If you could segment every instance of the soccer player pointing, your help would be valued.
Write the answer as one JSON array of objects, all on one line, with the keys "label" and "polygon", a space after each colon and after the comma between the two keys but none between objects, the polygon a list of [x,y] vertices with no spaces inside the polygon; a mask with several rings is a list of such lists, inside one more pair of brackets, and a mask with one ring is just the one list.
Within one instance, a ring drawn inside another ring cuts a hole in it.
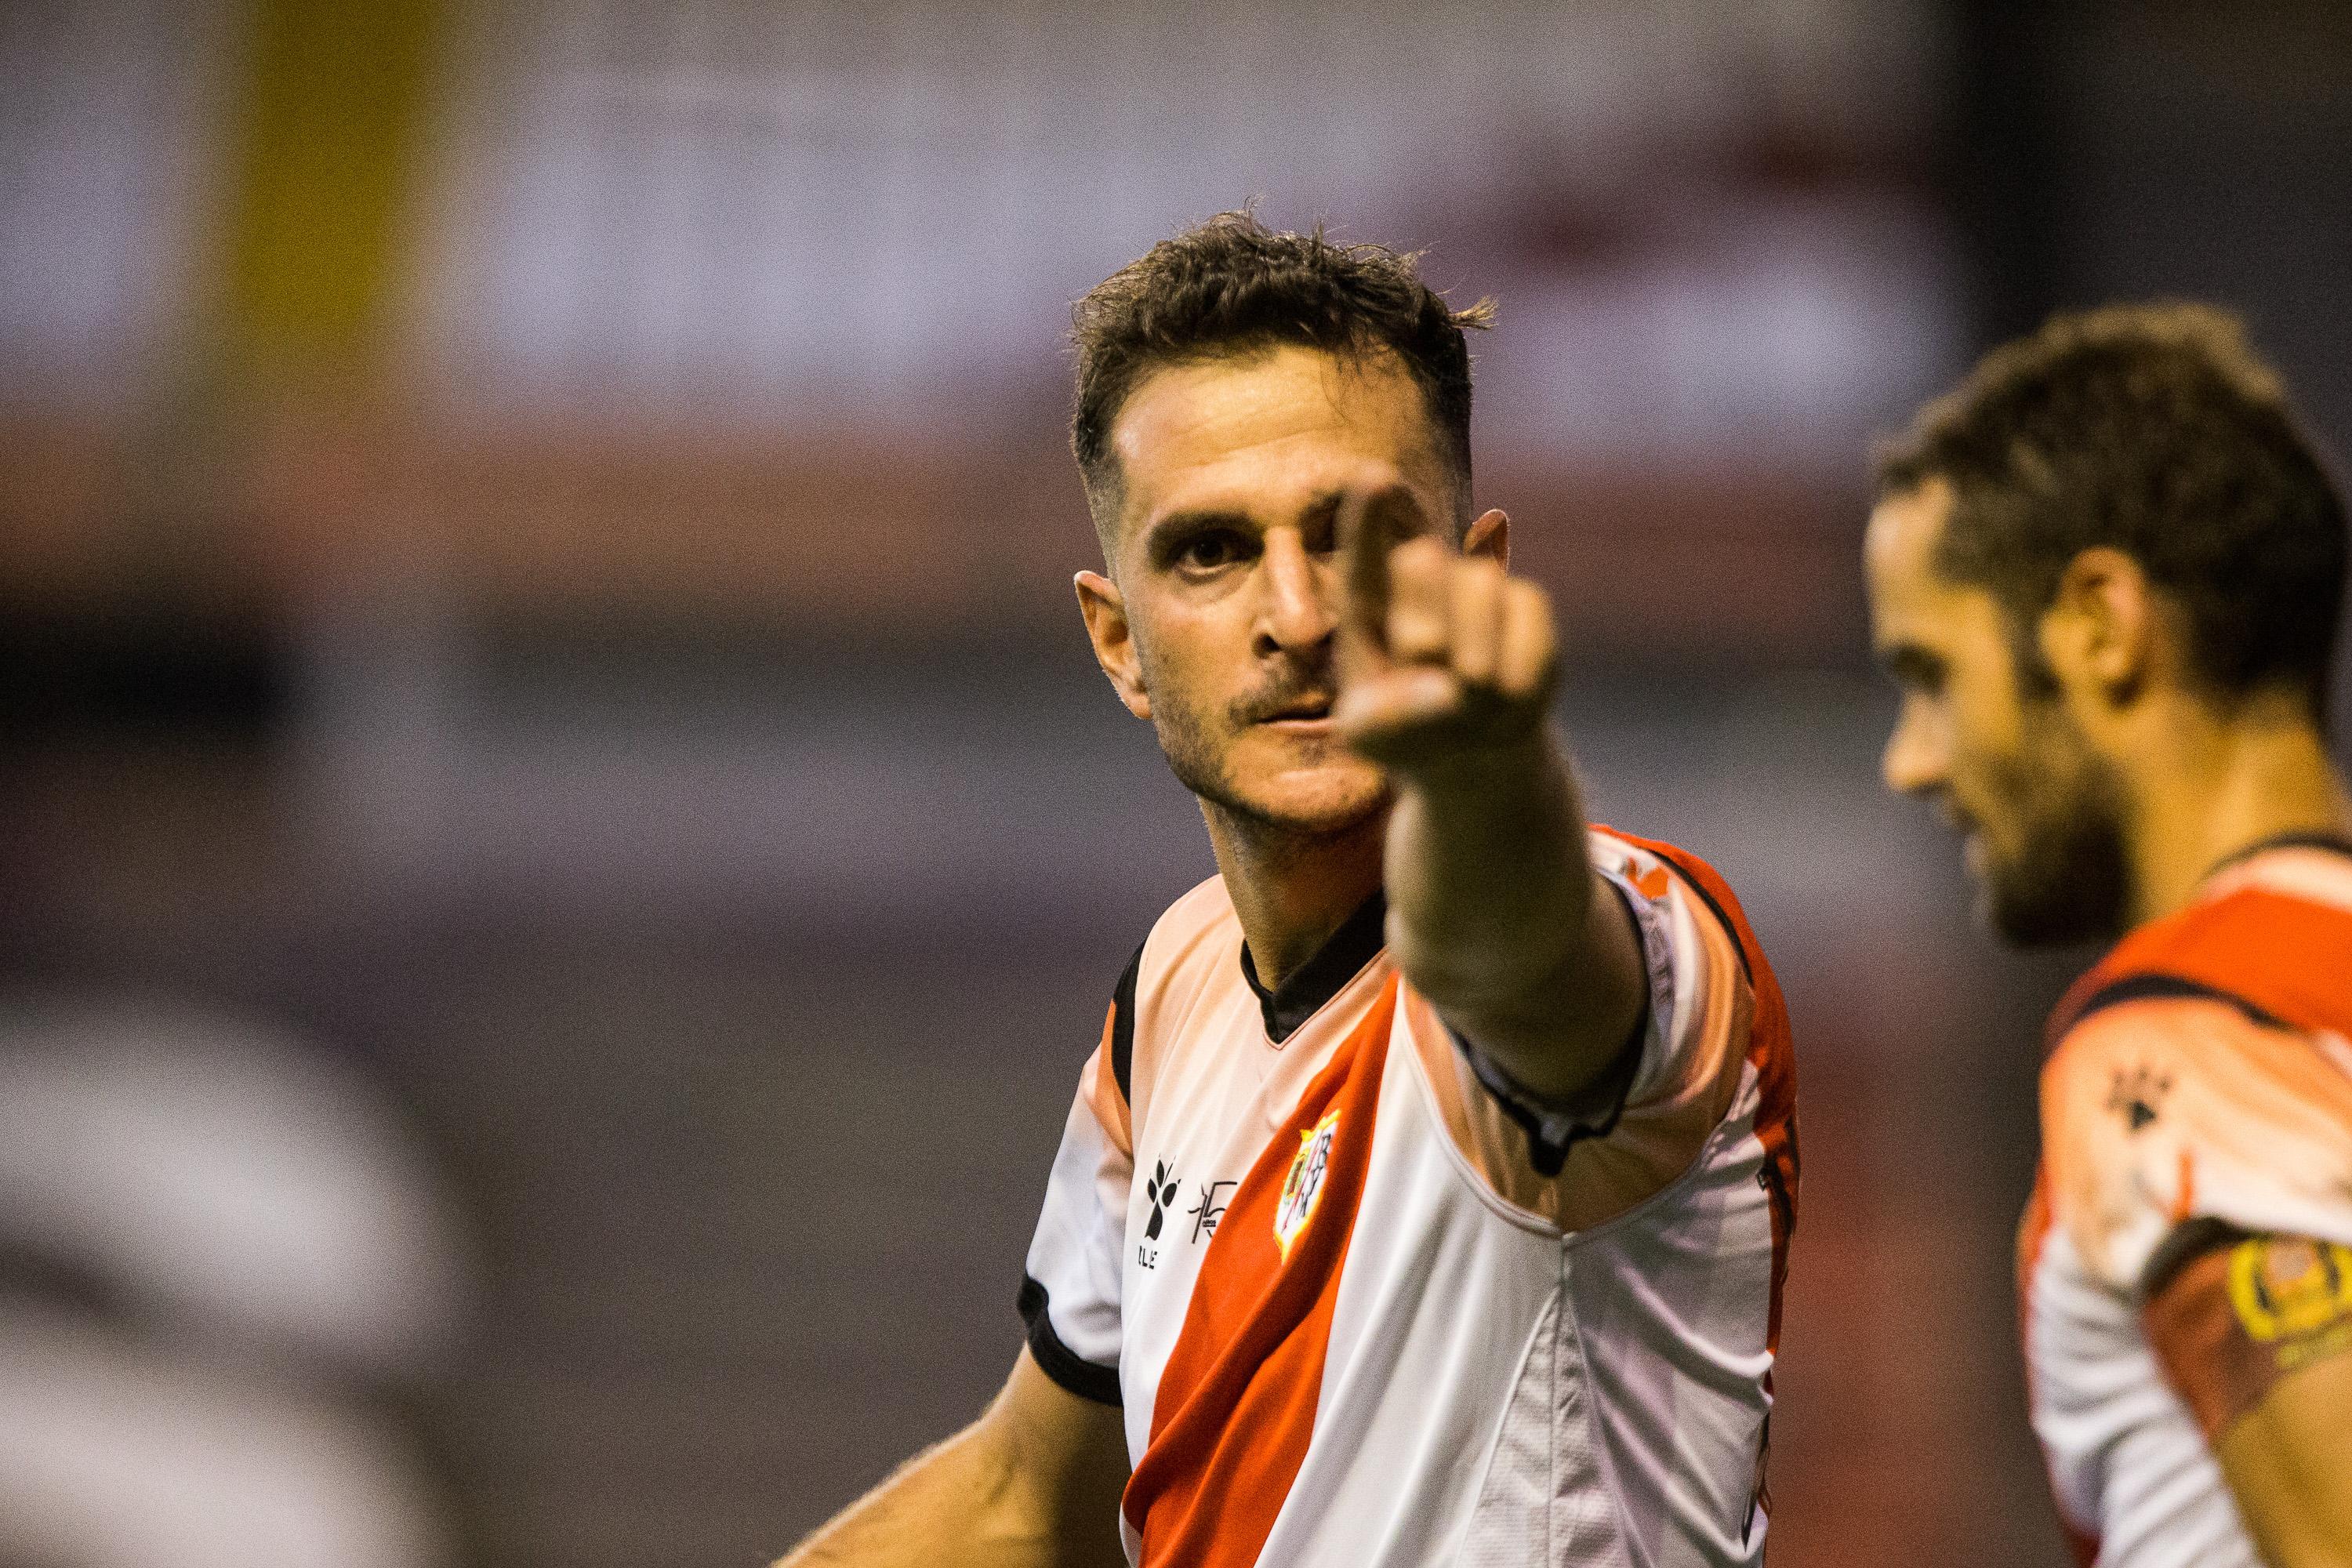
[{"label": "soccer player pointing", "polygon": [[1078,601],[1101,668],[1200,802],[1220,871],[1163,914],[1120,977],[1054,1162],[1019,1300],[1028,1342],[1003,1394],[973,1426],[918,1459],[786,1561],[795,1564],[1139,1563],[1149,1568],[1600,1562],[1754,1563],[1763,1551],[1762,1464],[1779,1292],[1795,1205],[1794,1077],[1780,995],[1727,887],[1689,855],[1588,826],[1549,713],[1556,667],[1553,617],[1540,591],[1507,574],[1507,519],[1470,512],[1468,312],[1454,312],[1393,252],[1271,232],[1232,214],[1160,246],[1080,303],[1075,446],[1108,568],[1077,575]]},{"label": "soccer player pointing", "polygon": [[[1132,712],[1153,717],[1137,641],[1184,638],[1187,620],[1209,605],[1264,625],[1249,637],[1249,687],[1227,709],[1274,732],[1284,754],[1262,773],[1265,801],[1213,778],[1187,776],[1199,797],[1255,971],[1271,991],[1385,882],[1391,955],[1441,1013],[1531,1090],[1571,1100],[1622,1055],[1647,994],[1633,923],[1587,858],[1573,778],[1547,723],[1555,675],[1552,615],[1540,587],[1506,574],[1507,517],[1489,510],[1470,526],[1460,549],[1394,466],[1375,457],[1316,476],[1276,446],[1255,452],[1264,472],[1171,475],[1168,523],[1146,531],[1136,607],[1110,580],[1081,573],[1080,598],[1104,668]],[[1321,383],[1366,374],[1308,352],[1291,352],[1247,380],[1220,374],[1219,395],[1279,377],[1319,422],[1345,407]],[[1244,515],[1193,504],[1203,477],[1213,486],[1239,482],[1259,505],[1305,479],[1323,483],[1295,497],[1298,518],[1261,529]],[[1154,572],[1150,534],[1171,527],[1186,534],[1172,570]],[[1373,383],[1363,400],[1411,404],[1411,386]],[[1193,669],[1208,665],[1210,648],[1179,653]],[[1198,732],[1188,716],[1163,723],[1187,738]],[[1239,648],[1238,626],[1218,640]],[[1297,802],[1281,816],[1280,791]]]},{"label": "soccer player pointing", "polygon": [[2352,813],[2322,728],[2347,556],[2345,511],[2271,374],[2221,313],[2175,305],[2066,316],[1991,355],[1955,394],[1929,406],[1885,459],[1864,550],[1874,641],[1903,697],[1883,763],[1890,788],[1931,798],[1960,831],[1992,925],[2021,944],[2122,938],[2057,1007],[2042,1085],[2042,1166],[2020,1237],[2021,1294],[2031,1403],[2062,1517],[2082,1561],[2116,1568],[2342,1568],[2352,1563]]}]

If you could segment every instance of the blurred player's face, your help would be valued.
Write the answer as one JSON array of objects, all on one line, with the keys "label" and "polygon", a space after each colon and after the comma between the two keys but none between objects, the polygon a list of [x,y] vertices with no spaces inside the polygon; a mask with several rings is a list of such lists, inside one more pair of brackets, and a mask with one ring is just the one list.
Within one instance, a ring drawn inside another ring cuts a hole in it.
[{"label": "blurred player's face", "polygon": [[1935,481],[1880,503],[1867,527],[1865,562],[1875,652],[1900,689],[1901,707],[1882,759],[1889,789],[1931,799],[1948,824],[1965,835],[1968,867],[1979,887],[1980,912],[2004,938],[2023,945],[2059,944],[2113,935],[2120,928],[2128,895],[2120,792],[2113,768],[2092,748],[2040,666],[2021,658],[2002,609],[1990,591],[1946,578],[1936,565],[1936,549],[1953,501],[1946,485]]},{"label": "blurred player's face", "polygon": [[1381,358],[1348,363],[1312,350],[1287,347],[1157,370],[1128,396],[1110,432],[1122,484],[1108,580],[1082,574],[1079,591],[1098,657],[1131,710],[1152,721],[1173,771],[1211,809],[1244,823],[1315,837],[1345,834],[1383,812],[1389,797],[1382,773],[1341,743],[1328,713],[1337,691],[1333,648],[1344,585],[1335,538],[1342,494],[1402,483],[1412,490],[1426,518],[1452,518],[1452,493],[1418,386],[1402,367]]}]

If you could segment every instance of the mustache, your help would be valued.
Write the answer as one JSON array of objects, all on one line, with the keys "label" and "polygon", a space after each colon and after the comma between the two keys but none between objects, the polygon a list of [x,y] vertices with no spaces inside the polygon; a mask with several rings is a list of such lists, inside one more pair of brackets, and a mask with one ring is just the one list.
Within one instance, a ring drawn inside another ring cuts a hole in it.
[{"label": "mustache", "polygon": [[1238,725],[1260,723],[1297,709],[1318,706],[1328,710],[1337,700],[1337,690],[1328,670],[1302,670],[1278,678],[1230,705],[1227,714]]}]

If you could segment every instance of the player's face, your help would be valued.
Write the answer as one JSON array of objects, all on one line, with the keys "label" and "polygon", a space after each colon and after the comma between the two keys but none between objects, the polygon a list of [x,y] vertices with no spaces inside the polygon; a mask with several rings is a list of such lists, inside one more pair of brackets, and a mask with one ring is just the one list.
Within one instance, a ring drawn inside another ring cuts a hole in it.
[{"label": "player's face", "polygon": [[1123,484],[1110,584],[1081,584],[1098,654],[1132,710],[1151,719],[1174,773],[1207,804],[1244,821],[1311,836],[1345,834],[1387,806],[1383,774],[1340,742],[1328,714],[1337,691],[1333,648],[1344,585],[1335,538],[1342,495],[1404,483],[1428,519],[1451,518],[1451,496],[1419,388],[1402,367],[1381,358],[1349,363],[1313,350],[1288,346],[1152,373],[1126,400],[1110,433]]},{"label": "player's face", "polygon": [[2025,668],[2000,604],[1987,589],[1947,579],[1936,564],[1936,547],[1952,504],[1949,489],[1938,481],[1884,500],[1871,517],[1865,542],[1865,568],[1876,656],[1898,685],[1902,703],[1881,763],[1889,789],[1931,799],[1948,824],[1965,835],[1967,865],[1979,889],[1979,911],[2004,938],[2025,946],[2063,943],[2114,934],[2126,909],[2126,879],[2119,794],[2112,769],[2090,746],[2040,667]]}]

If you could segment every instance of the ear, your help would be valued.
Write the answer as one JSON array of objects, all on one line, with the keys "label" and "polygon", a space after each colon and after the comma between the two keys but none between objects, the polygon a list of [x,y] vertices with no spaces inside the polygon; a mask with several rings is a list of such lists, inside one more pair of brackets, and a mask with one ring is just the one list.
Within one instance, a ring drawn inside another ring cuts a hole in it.
[{"label": "ear", "polygon": [[2103,546],[2082,551],[2065,567],[2054,595],[2036,631],[2041,652],[2064,688],[2097,691],[2107,702],[2119,706],[2131,700],[2152,675],[2159,655],[2159,607],[2141,564],[2123,551]]},{"label": "ear", "polygon": [[1506,513],[1498,510],[1489,510],[1474,521],[1463,538],[1462,553],[1466,556],[1486,556],[1494,559],[1507,570],[1509,563],[1508,540],[1509,521]]},{"label": "ear", "polygon": [[1149,720],[1152,714],[1121,590],[1109,578],[1089,570],[1077,573],[1073,582],[1087,632],[1098,663],[1123,703],[1136,718]]}]

